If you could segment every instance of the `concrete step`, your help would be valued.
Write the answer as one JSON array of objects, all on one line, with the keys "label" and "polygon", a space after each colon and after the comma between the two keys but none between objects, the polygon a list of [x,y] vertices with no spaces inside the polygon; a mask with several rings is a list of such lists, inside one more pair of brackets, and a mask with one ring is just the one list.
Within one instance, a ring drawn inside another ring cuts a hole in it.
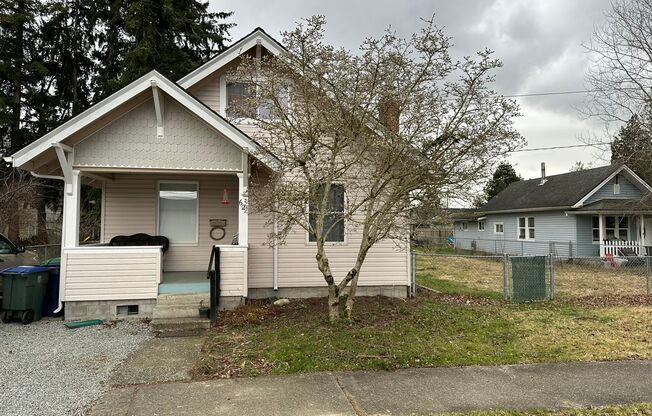
[{"label": "concrete step", "polygon": [[157,305],[173,305],[177,306],[186,305],[195,305],[198,307],[202,300],[204,305],[208,306],[210,301],[210,297],[209,293],[192,293],[188,294],[162,294],[158,296],[157,301]]},{"label": "concrete step", "polygon": [[157,305],[153,311],[153,319],[166,318],[199,318],[199,310],[197,305]]},{"label": "concrete step", "polygon": [[202,335],[206,330],[210,328],[210,320],[197,318],[158,318],[151,321],[151,328],[157,337],[181,337]]}]

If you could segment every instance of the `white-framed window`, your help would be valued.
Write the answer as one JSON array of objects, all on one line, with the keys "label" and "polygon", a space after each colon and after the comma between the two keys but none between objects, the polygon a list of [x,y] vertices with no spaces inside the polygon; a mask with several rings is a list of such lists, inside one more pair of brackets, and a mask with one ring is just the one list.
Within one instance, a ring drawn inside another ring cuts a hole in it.
[{"label": "white-framed window", "polygon": [[478,231],[485,231],[485,221],[478,221]]},{"label": "white-framed window", "polygon": [[[330,230],[325,237],[325,242],[338,243],[345,243],[345,223],[344,219],[345,203],[345,190],[343,184],[333,183],[330,187],[328,202],[328,213],[325,218],[323,228],[325,230]],[[316,216],[313,212],[312,206],[308,205],[310,226],[314,229],[316,226]],[[316,242],[316,235],[313,233],[308,233],[308,242]],[[318,195],[323,192],[321,186]]]},{"label": "white-framed window", "polygon": [[[256,86],[248,83],[235,81],[230,81],[223,78],[221,82],[221,86],[224,90],[221,97],[224,101],[223,110],[224,114],[230,117],[241,117],[244,123],[251,122],[253,118],[266,119],[271,119],[274,117],[272,105],[261,105],[255,109],[251,109],[251,114],[235,114],[234,109],[240,106],[242,112],[242,106],[245,100],[252,98],[256,92]],[[285,91],[278,96],[278,101],[282,107],[289,107],[289,92]]]},{"label": "white-framed window", "polygon": [[465,221],[461,223],[461,228],[463,231],[467,231],[468,229],[468,223]]},{"label": "white-framed window", "polygon": [[198,197],[198,183],[186,181],[160,181],[158,193],[158,234],[167,237],[170,241],[170,245],[194,245],[198,244],[198,218],[199,214]]},{"label": "white-framed window", "polygon": [[[626,241],[630,241],[630,231],[629,227],[630,223],[629,217],[625,216],[604,216],[604,239],[607,240],[615,240],[614,239]],[[592,216],[592,241],[597,243],[601,242],[600,241],[599,216]]]},{"label": "white-framed window", "polygon": [[535,240],[535,217],[518,217],[518,227],[517,240]]},{"label": "white-framed window", "polygon": [[498,223],[494,223],[494,234],[504,234],[504,224],[501,222],[496,222]]}]

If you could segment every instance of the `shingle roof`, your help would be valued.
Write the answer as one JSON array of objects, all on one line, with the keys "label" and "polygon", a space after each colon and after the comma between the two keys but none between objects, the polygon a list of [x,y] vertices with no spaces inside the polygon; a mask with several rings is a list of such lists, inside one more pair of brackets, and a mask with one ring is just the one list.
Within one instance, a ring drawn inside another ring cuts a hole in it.
[{"label": "shingle roof", "polygon": [[478,210],[481,212],[512,211],[527,209],[557,207],[571,207],[615,171],[623,165],[610,165],[601,167],[562,174],[549,176],[544,185],[540,185],[540,178],[520,181],[513,183]]}]

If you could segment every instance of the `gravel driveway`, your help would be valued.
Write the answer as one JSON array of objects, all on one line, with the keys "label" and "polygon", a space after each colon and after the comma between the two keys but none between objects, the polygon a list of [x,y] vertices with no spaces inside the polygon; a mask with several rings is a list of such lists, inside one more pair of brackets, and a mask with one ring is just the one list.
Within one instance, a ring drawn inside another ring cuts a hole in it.
[{"label": "gravel driveway", "polygon": [[108,388],[106,382],[112,369],[151,336],[146,325],[140,322],[120,322],[114,327],[95,326],[76,329],[67,329],[60,320],[43,320],[26,326],[19,324],[0,324],[0,415],[80,415]]}]

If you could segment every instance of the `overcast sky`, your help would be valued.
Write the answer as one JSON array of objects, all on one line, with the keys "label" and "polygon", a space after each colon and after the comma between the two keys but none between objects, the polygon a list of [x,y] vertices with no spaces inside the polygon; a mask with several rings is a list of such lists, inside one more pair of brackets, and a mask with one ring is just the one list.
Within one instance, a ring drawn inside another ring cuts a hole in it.
[{"label": "overcast sky", "polygon": [[[316,14],[325,15],[327,20],[327,40],[335,45],[355,50],[366,36],[379,36],[390,25],[400,34],[409,35],[419,26],[421,17],[430,17],[434,12],[436,21],[453,40],[452,53],[456,56],[467,55],[486,47],[492,49],[504,64],[497,77],[495,89],[504,95],[582,90],[586,88],[584,78],[590,58],[581,45],[590,41],[594,26],[602,24],[604,9],[609,8],[609,0],[461,0],[451,1],[437,0],[401,1],[391,0],[356,1],[270,0],[228,0],[219,2],[210,0],[211,10],[234,11],[231,21],[238,24],[230,33],[235,41],[259,26],[280,40],[280,31],[291,29],[299,19]],[[516,126],[527,141],[527,148],[582,144],[581,137],[599,137],[604,134],[603,126],[597,121],[584,119],[577,110],[585,97],[580,94],[517,98],[524,115],[516,120]],[[577,160],[595,166],[606,164],[604,151],[585,148],[514,153],[509,158],[523,178],[538,177],[541,162],[545,162],[548,175],[566,172]]]}]

